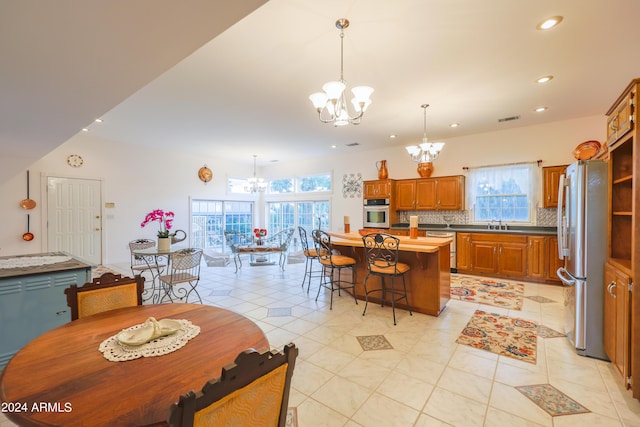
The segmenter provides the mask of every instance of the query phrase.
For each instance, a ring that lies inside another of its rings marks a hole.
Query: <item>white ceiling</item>
[[[102,139],[191,152],[252,163],[252,154],[258,154],[258,163],[276,160],[285,161],[340,152],[352,152],[394,145],[401,151],[405,145],[421,142],[423,122],[421,104],[428,103],[427,134],[432,141],[459,136],[587,116],[603,115],[631,79],[640,76],[640,55],[636,49],[640,3],[636,0],[547,0],[525,1],[501,0],[270,0],[119,104],[101,92],[114,109],[84,108],[84,117],[102,115],[104,123],[90,125],[91,135]],[[348,87],[365,84],[374,87],[371,105],[360,125],[337,128],[319,122],[307,95],[319,90],[325,81],[339,79],[339,32],[333,24],[342,16],[352,21],[345,33],[344,74]],[[38,123],[52,111],[36,107],[42,99],[55,94],[48,85],[35,87],[19,106],[20,119],[26,126]],[[545,32],[536,30],[536,23],[554,14],[565,18],[559,27]],[[82,126],[58,110],[55,126],[65,127],[71,137]],[[89,39],[86,49],[122,49],[115,36],[92,47]],[[544,86],[534,83],[535,78],[550,74],[555,78]],[[148,37],[180,36],[172,26],[165,33],[153,33]],[[167,9],[172,2],[151,2],[154,10]],[[498,119],[519,114],[519,120],[499,124]],[[51,46],[58,55],[65,53],[65,44]],[[545,113],[534,113],[537,106],[549,107]],[[82,56],[68,59],[70,69]],[[143,20],[138,31],[147,31],[147,21]],[[453,121],[462,125],[454,130],[448,127]],[[120,28],[112,21],[114,36]],[[82,104],[67,113],[77,113]],[[129,59],[114,55],[116,61]],[[44,55],[36,46],[35,54]],[[357,141],[358,147],[346,146]],[[399,135],[390,141],[389,134]]]

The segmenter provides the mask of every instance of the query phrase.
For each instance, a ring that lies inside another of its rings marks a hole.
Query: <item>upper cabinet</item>
[[[561,175],[565,172],[567,165],[562,165],[560,166],[543,167],[543,207],[545,208],[558,207],[558,200],[559,180]]]
[[[606,143],[610,145],[626,134],[628,132],[633,129],[634,125],[633,111],[636,92],[636,84],[632,84],[633,87],[623,93],[623,95],[617,100],[615,105],[607,112],[607,139]]]
[[[385,198],[391,198],[394,187],[394,181],[390,179],[384,180],[363,181],[363,195],[364,199]]]
[[[419,179],[403,180],[396,181],[396,197],[395,210],[464,210],[464,176],[449,176],[447,177],[439,177]]]

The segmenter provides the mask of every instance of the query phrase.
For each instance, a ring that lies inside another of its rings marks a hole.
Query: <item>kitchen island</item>
[[[403,236],[395,236],[400,239],[399,252],[399,262],[408,264],[411,268],[405,275],[410,309],[415,312],[437,316],[444,310],[450,298],[450,238],[428,237],[420,237],[413,239]],[[356,284],[355,288],[356,298],[364,301],[365,295],[363,282],[368,272],[368,268],[364,252],[362,237],[355,233],[337,233],[331,232],[331,241],[335,249],[339,250],[342,254],[352,257],[356,260]],[[368,286],[374,288],[380,285],[379,277],[371,277],[368,282]],[[408,309],[407,305],[397,302],[396,308]],[[381,299],[369,296],[369,301],[379,303]],[[395,283],[400,283],[402,279],[398,278]]]
[[[81,285],[91,281],[91,265],[66,253],[56,252],[0,257],[0,371],[13,356],[26,344],[37,336],[71,320],[70,311],[66,304],[64,289],[73,284]]]

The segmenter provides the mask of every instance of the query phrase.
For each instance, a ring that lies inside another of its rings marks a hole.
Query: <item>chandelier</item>
[[[426,131],[426,110],[429,104],[424,104],[420,107],[424,109],[424,131],[421,145],[416,145],[405,147],[412,160],[421,163],[431,162],[437,158],[445,143],[441,142],[430,143],[427,138]]]
[[[341,18],[336,21],[335,25],[340,31],[340,44],[341,48],[340,71],[340,80],[327,82],[322,87],[323,92],[312,93],[309,97],[318,113],[319,120],[324,123],[333,123],[335,127],[351,124],[358,125],[371,102],[370,97],[374,89],[368,86],[358,86],[351,89],[354,97],[351,101],[353,105],[354,114],[350,116],[344,93],[346,86],[343,76],[343,49],[344,31],[349,25],[349,20],[345,18]]]
[[[253,175],[252,177],[247,179],[247,184],[244,188],[245,191],[251,193],[263,192],[267,189],[267,184],[263,178],[256,178],[256,163],[257,155],[253,155],[254,160]]]

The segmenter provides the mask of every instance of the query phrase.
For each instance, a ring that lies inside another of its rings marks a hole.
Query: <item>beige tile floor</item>
[[[280,348],[292,341],[301,349],[294,374],[289,406],[296,407],[299,426],[414,426],[418,427],[445,426],[640,426],[640,402],[629,397],[609,363],[576,355],[566,338],[538,338],[538,364],[534,365],[455,343],[456,338],[477,308],[528,319],[562,332],[563,305],[561,287],[526,283],[525,296],[545,296],[556,302],[540,303],[524,298],[523,311],[513,311],[452,300],[440,317],[397,311],[398,325],[393,325],[390,307],[369,306],[366,317],[362,316],[363,302],[356,305],[353,298],[335,295],[333,310],[328,308],[328,292],[321,292],[319,300],[315,301],[317,282],[312,284],[310,295],[300,287],[304,264],[288,264],[284,273],[275,266],[245,266],[235,275],[233,263],[227,267],[203,267],[199,289],[205,303],[230,309],[250,317],[264,330],[273,348]],[[516,390],[514,386],[549,383],[589,409],[590,413],[552,417]],[[394,349],[364,351],[355,337],[369,335],[384,335]],[[128,275],[128,265],[109,266]],[[0,427],[14,425],[0,414]]]

